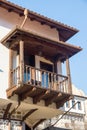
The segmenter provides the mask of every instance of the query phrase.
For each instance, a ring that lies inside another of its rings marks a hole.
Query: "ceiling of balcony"
[[[26,55],[31,54],[36,55],[34,54],[39,55],[40,55],[50,60],[55,61],[59,60],[64,61],[65,61],[67,57],[69,58],[77,53],[82,50],[82,48],[69,44],[65,42],[51,39],[46,38],[48,37],[41,36],[37,34],[20,28],[17,27],[13,29],[10,33],[1,40],[1,43],[5,45],[6,47],[11,48],[18,49],[19,41],[22,40],[24,41],[24,45],[26,52],[25,50]]]

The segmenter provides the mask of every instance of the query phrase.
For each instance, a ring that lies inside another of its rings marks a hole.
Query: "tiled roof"
[[[48,25],[52,28],[54,28],[58,29],[63,36],[64,38],[63,42],[64,41],[65,41],[69,39],[71,37],[76,33],[79,31],[75,28],[69,26],[62,23],[49,18],[39,14],[32,11],[28,10],[28,17],[33,20],[39,21],[40,23]],[[0,6],[8,10],[8,12],[11,12],[12,11],[19,14],[21,16],[25,15],[24,14],[24,9],[26,9],[20,6],[5,0],[0,0]],[[61,31],[65,31],[63,32],[61,33]],[[66,33],[66,37],[65,35]]]

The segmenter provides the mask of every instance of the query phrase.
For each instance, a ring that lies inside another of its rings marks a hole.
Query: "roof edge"
[[[70,30],[74,31],[76,34],[79,30],[75,28],[62,23],[52,19],[45,16],[32,11],[28,9],[28,17],[30,17],[30,15],[35,16],[40,19],[42,19],[46,21],[47,22],[49,22],[55,24],[55,26],[61,26]],[[16,14],[18,10],[20,14],[21,12],[22,16],[24,13],[24,9],[26,9],[21,6],[15,4],[9,1],[4,0],[0,0],[0,7],[2,3],[3,4],[7,4],[7,6],[11,6],[10,9],[11,7],[15,9],[12,10],[17,9],[16,12]],[[4,8],[4,7],[3,6],[3,8]],[[5,8],[6,8],[6,7],[5,6]],[[14,10],[14,12],[15,12],[15,11]]]

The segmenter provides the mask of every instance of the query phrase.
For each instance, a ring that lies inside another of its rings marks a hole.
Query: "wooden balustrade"
[[[25,65],[24,70],[24,78],[23,83],[41,87],[53,90],[62,92],[69,93],[68,88],[68,78],[69,77],[65,76],[58,74],[48,71],[47,71],[33,67],[29,66],[30,65]],[[20,72],[19,67],[18,67],[12,71],[13,83],[13,85],[17,85],[18,84],[20,80],[19,72],[19,70]]]
[[[15,86],[13,85],[18,85],[20,81],[20,67],[18,67],[16,68],[11,71],[12,79],[12,85]]]

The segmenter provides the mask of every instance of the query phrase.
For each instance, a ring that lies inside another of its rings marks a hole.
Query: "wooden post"
[[[12,72],[11,72],[13,68],[13,50],[11,49],[9,49],[9,78],[8,82],[9,80],[8,85],[10,89],[12,87],[13,77],[12,79],[13,75],[12,77]]]
[[[70,68],[69,59],[67,57],[66,62],[66,70],[68,78],[68,87],[69,93],[72,93],[72,86],[71,79]]]
[[[24,43],[21,39],[20,44],[20,82],[22,85],[24,78]]]
[[[58,61],[57,64],[57,74],[61,74],[62,76],[62,65],[61,61]],[[61,77],[60,76],[60,78],[61,78]]]
[[[58,89],[57,87],[58,91],[62,91],[63,89],[63,85],[62,87],[60,83],[62,82],[63,78],[60,76],[57,77]],[[59,61],[57,63],[57,74],[63,75],[62,74],[62,63],[63,62]]]
[[[17,71],[17,85],[21,84],[20,83],[20,63],[19,52],[17,52],[17,68],[18,66]]]
[[[11,130],[11,123],[9,121],[8,126],[8,130]]]

